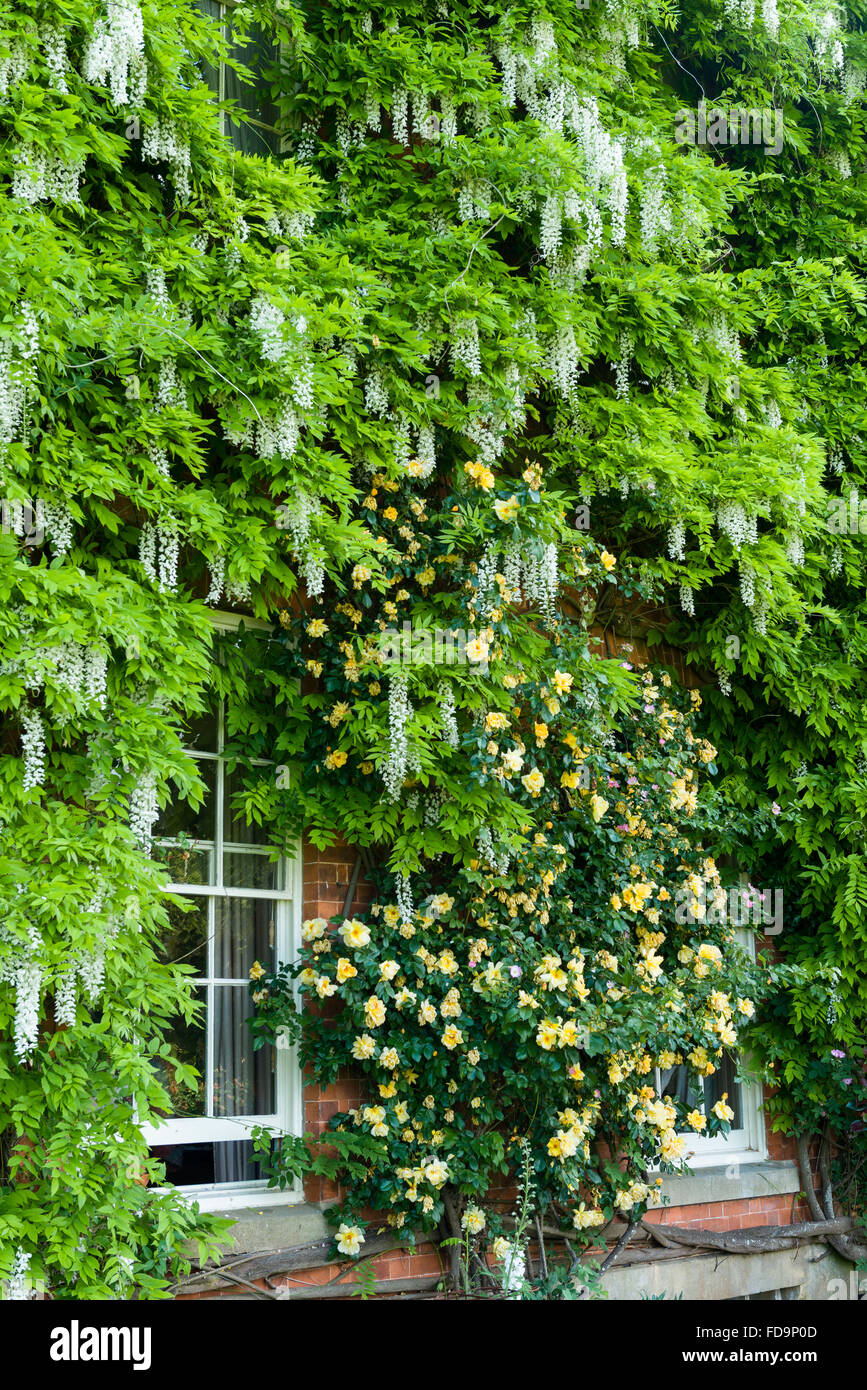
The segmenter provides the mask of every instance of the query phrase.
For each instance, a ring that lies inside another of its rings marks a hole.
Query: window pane
[[[201,59],[199,64],[203,80],[217,99],[219,96],[219,69]],[[214,23],[215,28],[220,19],[221,5],[218,0],[194,0],[194,4],[197,9]]]
[[[734,1130],[742,1127],[742,1117],[740,1087],[735,1080],[735,1067],[732,1059],[728,1054],[724,1054],[714,1075],[705,1079],[704,1086],[706,1112],[709,1113],[713,1105],[722,1098],[723,1093],[727,1093],[727,1103],[735,1112],[730,1124]]]
[[[235,852],[225,852],[224,857],[224,882],[226,886],[241,888],[254,888],[266,891],[279,891],[282,887],[282,875],[279,864],[272,863],[266,856]]]
[[[183,901],[191,908],[186,912],[181,905],[173,903],[168,906],[169,926],[163,934],[160,958],[166,963],[192,965],[200,975],[206,974],[208,925],[207,898],[187,898]]]
[[[263,1176],[260,1163],[255,1157],[252,1142],[243,1140],[206,1143],[180,1144],[152,1147],[152,1153],[166,1164],[166,1181],[178,1186],[259,1180]]]
[[[196,809],[179,797],[161,811],[153,832],[157,837],[178,838],[182,836],[187,839],[213,841],[215,833],[215,802],[216,762],[209,760],[197,760],[197,771],[206,788],[204,802]]]
[[[199,886],[215,883],[214,873],[215,853],[213,849],[195,850],[167,844],[156,843],[154,847],[154,859],[168,868],[172,883]]]
[[[175,1083],[173,1067],[163,1059],[157,1059],[162,1081],[172,1099],[171,1114],[176,1117],[201,1117],[206,1115],[206,1046],[205,1013],[203,1009],[198,1023],[188,1023],[182,1019],[176,1020],[171,1029],[165,1035],[165,1041],[169,1043],[172,1056],[182,1063],[196,1068],[200,1074],[194,1089]]]
[[[700,1082],[691,1081],[689,1068],[682,1065],[661,1072],[661,1094],[687,1105],[691,1108],[702,1108],[704,1095]]]
[[[231,803],[233,797],[244,790],[244,775],[237,769],[231,774],[227,774],[225,778],[224,807],[224,842],[243,845],[268,845],[268,836],[264,827],[253,824],[249,826],[243,812],[233,812]]]
[[[248,980],[251,966],[257,960],[267,967],[272,965],[275,935],[274,917],[275,904],[267,900],[224,898],[215,900],[215,932],[213,978]]]
[[[183,742],[185,747],[194,751],[216,753],[218,749],[218,720],[215,712],[209,712],[202,715],[194,717],[187,721],[183,735]]]
[[[253,120],[263,125],[273,127],[277,124],[278,112],[268,93],[268,83],[261,75],[265,69],[273,66],[276,59],[276,46],[267,40],[257,27],[253,27],[246,43],[233,38],[230,56],[251,70],[260,79],[255,86],[241,80],[231,66],[225,68],[225,86],[226,98],[232,101]],[[258,125],[242,124],[227,118],[227,133],[236,149],[242,152],[264,156],[279,153],[279,137],[271,130],[263,129]]]
[[[251,1034],[245,1021],[253,1011],[247,986],[216,986],[214,990],[213,1026],[214,1030],[214,1112],[215,1116],[266,1114],[274,1113],[274,1050],[266,1046],[254,1053]]]
[[[735,1079],[735,1067],[731,1058],[725,1053],[723,1059],[717,1059],[717,1070],[713,1076],[704,1079],[703,1083],[692,1078],[687,1066],[678,1066],[660,1072],[660,1093],[685,1104],[691,1109],[696,1109],[709,1116],[713,1107],[727,1091],[727,1103],[735,1112],[731,1124],[732,1129],[742,1128],[742,1117],[740,1088]],[[686,1132],[692,1135],[692,1130],[688,1128]]]

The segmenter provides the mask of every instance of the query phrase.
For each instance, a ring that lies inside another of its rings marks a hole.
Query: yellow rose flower
[[[341,1253],[354,1256],[358,1254],[365,1239],[362,1230],[359,1226],[342,1223],[338,1228],[337,1239],[337,1248]]]
[[[521,781],[526,790],[534,797],[538,797],[544,785],[544,776],[538,769],[534,768],[528,773],[521,777]]]
[[[366,947],[370,942],[371,936],[369,927],[356,919],[347,919],[338,930],[338,934],[342,937],[345,945],[356,949]]]
[[[368,1027],[373,1028],[380,1026],[385,1021],[386,1013],[386,1009],[384,1003],[376,996],[370,996],[365,1007],[365,1022]]]
[[[505,500],[499,499],[494,502],[493,506],[498,519],[504,522],[509,522],[515,519],[520,509],[520,505],[515,495],[512,495],[509,499]]]
[[[540,1021],[536,1037],[537,1044],[542,1050],[550,1051],[557,1047],[560,1034],[560,1026],[555,1020],[547,1018]]]

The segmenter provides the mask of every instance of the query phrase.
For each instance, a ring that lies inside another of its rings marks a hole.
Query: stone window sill
[[[747,1157],[732,1158],[728,1162],[696,1169],[689,1175],[664,1176],[662,1193],[669,1198],[671,1205],[688,1206],[796,1193],[802,1189],[797,1166],[794,1162],[762,1159],[751,1160]]]

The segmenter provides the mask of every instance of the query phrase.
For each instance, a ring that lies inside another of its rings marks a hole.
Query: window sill
[[[256,1201],[254,1194],[248,1194],[245,1206],[220,1204],[216,1201],[206,1209],[234,1222],[226,1237],[225,1255],[248,1254],[273,1250],[280,1250],[321,1240],[332,1233],[320,1208],[291,1195],[266,1192],[269,1202]]]
[[[694,1162],[693,1173],[664,1177],[662,1191],[673,1206],[687,1206],[762,1197],[772,1195],[788,1195],[800,1191],[801,1185],[797,1165],[792,1162],[766,1159],[754,1151],[727,1154],[724,1163],[716,1156],[708,1155],[705,1163]]]

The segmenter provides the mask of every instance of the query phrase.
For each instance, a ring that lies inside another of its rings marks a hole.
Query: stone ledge
[[[766,1160],[750,1163],[729,1164],[699,1169],[689,1175],[665,1176],[661,1190],[670,1200],[670,1204],[678,1207],[797,1193],[802,1190],[797,1165],[793,1162],[782,1160]]]
[[[859,1295],[857,1274],[851,1265],[822,1244],[806,1243],[789,1251],[746,1254],[698,1253],[682,1258],[654,1261],[619,1268],[615,1265],[605,1274],[604,1283],[612,1300],[677,1299],[712,1302],[773,1297],[802,1301],[826,1301],[857,1300]],[[707,1342],[716,1347],[725,1344]]]
[[[289,1203],[282,1205],[257,1207],[253,1201],[249,1207],[218,1210],[214,1214],[227,1218],[234,1223],[226,1238],[224,1255],[243,1254],[280,1249],[320,1240],[328,1236],[330,1229],[320,1208],[308,1203]]]

